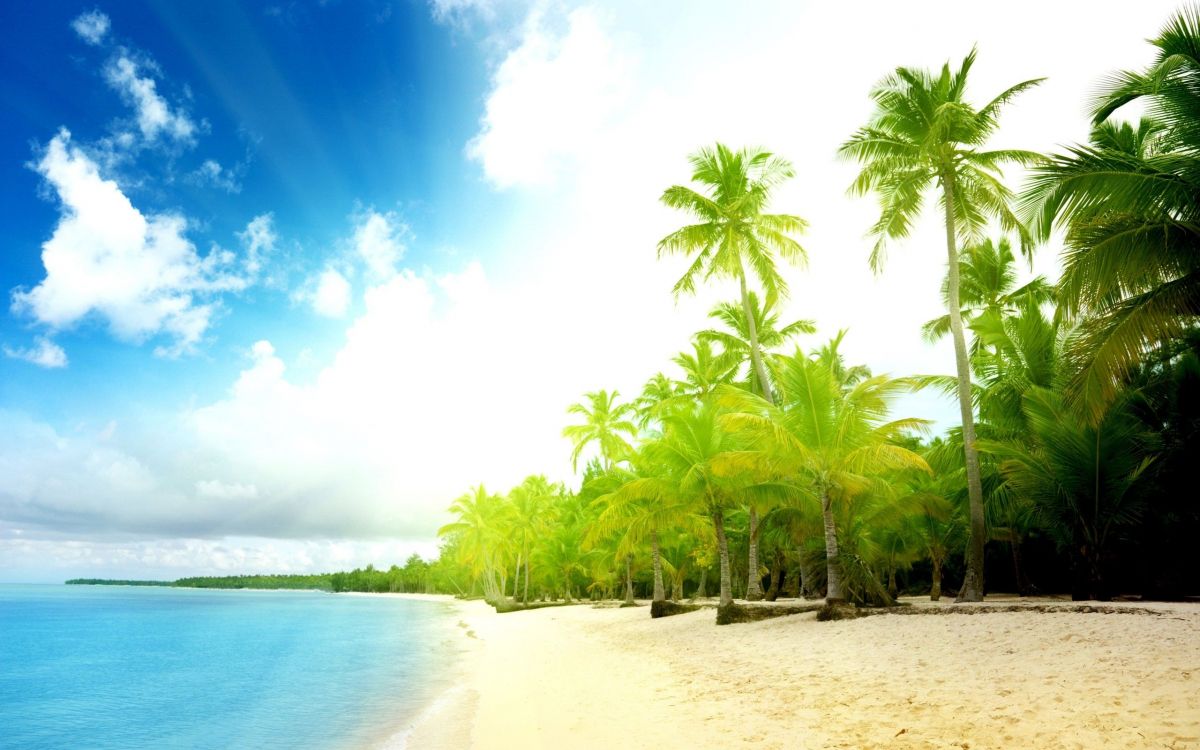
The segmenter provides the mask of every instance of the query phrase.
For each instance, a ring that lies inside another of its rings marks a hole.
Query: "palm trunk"
[[[530,565],[530,556],[528,552],[525,553],[525,575],[523,597],[523,602],[528,603],[529,591]]]
[[[845,599],[842,586],[841,562],[839,556],[837,537],[829,494],[826,490],[822,495],[822,508],[827,564],[827,579],[826,600],[827,604],[835,604],[844,603]]]
[[[513,601],[517,601],[520,581],[520,575],[522,559],[522,553],[518,551],[514,572],[512,597]]]
[[[663,582],[658,533],[656,529],[651,529],[651,536],[652,556],[654,583],[653,596],[652,601],[664,601],[666,597]]]
[[[770,403],[774,403],[773,394],[762,357],[758,338],[757,325],[750,302],[744,271],[739,276],[742,306],[747,322],[747,329],[750,340],[750,351],[752,364],[764,397]],[[750,535],[748,549],[748,574],[746,600],[761,600],[763,596],[758,568],[757,552],[758,542],[758,516],[755,508],[750,507]]]
[[[768,601],[776,601],[780,592],[781,584],[781,579],[783,575],[783,556],[781,551],[777,550],[772,559],[770,583],[769,587],[764,597]]]
[[[749,601],[755,601],[763,599],[764,595],[761,586],[761,576],[759,572],[758,553],[758,543],[760,531],[760,521],[755,509],[752,505],[749,509],[749,542],[747,587],[745,598]]]
[[[697,590],[695,594],[695,598],[701,598],[699,599],[707,598],[706,586],[707,568],[703,568],[700,572],[700,576]]]
[[[720,564],[720,593],[719,606],[725,606],[733,602],[731,580],[729,553],[722,512],[718,510],[713,513],[713,522],[718,544]]]
[[[631,568],[633,554],[627,554],[625,562],[625,576],[626,588],[624,605],[635,605],[632,581]]]
[[[942,175],[944,194],[945,222],[948,262],[948,300],[951,329],[955,350],[958,385],[958,398],[960,407],[970,514],[970,537],[967,548],[965,577],[957,599],[961,602],[978,602],[983,600],[984,552],[986,533],[979,460],[976,448],[976,438],[971,393],[971,374],[961,315],[960,284],[955,222],[955,203],[956,197],[955,176],[953,170],[945,170]]]
[[[942,593],[942,559],[939,555],[931,558],[932,572],[932,583],[930,597],[930,601],[939,601]]]

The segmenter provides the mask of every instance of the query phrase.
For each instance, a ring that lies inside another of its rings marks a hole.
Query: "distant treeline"
[[[99,579],[89,578],[68,579],[65,583],[68,585],[112,585],[135,586],[172,586],[173,582],[167,581],[140,580]]]
[[[372,565],[347,572],[287,575],[270,575],[206,576],[182,578],[175,581],[133,581],[106,579],[70,579],[66,584],[164,586],[216,589],[273,589],[316,590],[338,592],[415,593],[432,593],[440,590],[430,579],[430,564],[414,553],[406,561],[404,568],[394,565],[386,570],[377,569]]]

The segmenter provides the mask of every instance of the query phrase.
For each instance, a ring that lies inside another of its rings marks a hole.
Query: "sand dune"
[[[480,602],[463,604],[460,634],[469,643],[461,685],[430,711],[408,739],[413,750],[456,748],[974,748],[1200,748],[1200,605],[1149,605],[1154,614],[1085,614],[1073,612],[1001,612],[952,616],[883,616],[820,624],[811,613],[755,623],[715,627],[711,610],[651,621],[647,608],[603,609],[580,606],[497,615]]]

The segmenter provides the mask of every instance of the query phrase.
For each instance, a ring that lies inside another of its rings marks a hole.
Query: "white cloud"
[[[369,273],[380,279],[387,278],[396,273],[396,266],[405,251],[404,239],[409,233],[409,229],[394,212],[379,213],[373,209],[368,209],[357,217],[356,227],[352,239],[354,250],[365,265]]]
[[[246,254],[244,265],[246,272],[252,276],[258,274],[262,269],[264,261],[275,249],[278,238],[274,228],[274,216],[270,213],[255,216],[248,224],[245,230],[238,235],[246,248]]]
[[[195,170],[189,173],[186,179],[193,184],[203,186],[211,186],[232,194],[240,193],[242,188],[239,175],[235,169],[226,168],[214,159],[207,159]]]
[[[339,318],[344,316],[349,307],[351,295],[351,286],[345,277],[337,270],[333,268],[326,268],[317,278],[316,287],[311,296],[311,303],[313,308],[317,313],[327,317]]]
[[[110,86],[117,91],[128,104],[135,109],[138,127],[144,140],[151,143],[156,141],[161,133],[179,142],[191,143],[197,131],[197,126],[183,109],[172,108],[158,92],[155,79],[142,73],[143,66],[123,51],[105,67],[105,77]]]
[[[91,45],[101,45],[110,29],[110,17],[97,9],[93,10],[83,13],[72,21],[71,26],[80,37],[87,43]]]
[[[68,364],[68,359],[65,350],[43,335],[36,338],[34,347],[13,349],[5,345],[2,350],[7,357],[26,361],[45,368],[65,368]]]
[[[157,349],[159,354],[173,355],[191,350],[208,328],[214,306],[205,300],[218,292],[243,289],[248,281],[228,269],[233,254],[217,249],[203,259],[185,235],[188,220],[177,214],[142,215],[113,180],[103,179],[96,164],[72,142],[65,129],[51,140],[36,168],[55,191],[61,203],[61,217],[50,239],[42,245],[42,259],[47,275],[33,290],[18,289],[13,292],[13,308],[56,330],[69,328],[92,314],[104,319],[115,336],[136,342],[161,334],[173,340]]]
[[[435,20],[441,23],[460,23],[469,16],[477,15],[487,21],[495,16],[495,0],[430,0],[430,6],[432,14]]]
[[[501,63],[495,73],[479,134],[467,146],[468,155],[480,162],[488,178],[500,187],[549,184],[559,170],[573,166],[573,157],[596,146],[596,137],[607,127],[628,96],[632,60],[604,30],[599,13],[589,8],[578,8],[566,17],[566,31],[556,35],[540,11],[532,12],[526,22],[523,40]]]

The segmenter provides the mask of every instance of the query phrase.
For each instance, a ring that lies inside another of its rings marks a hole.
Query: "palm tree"
[[[459,519],[439,528],[437,533],[439,537],[457,537],[464,560],[469,566],[473,576],[482,577],[485,597],[489,602],[496,602],[503,598],[503,584],[497,583],[497,554],[501,540],[498,520],[502,507],[502,499],[487,492],[482,484],[456,499],[449,509]]]
[[[713,278],[730,278],[739,281],[743,311],[747,323],[752,363],[766,398],[771,400],[771,390],[764,365],[747,282],[747,266],[765,290],[768,308],[787,293],[787,285],[776,267],[775,254],[794,265],[806,262],[806,252],[791,235],[803,231],[807,223],[796,215],[764,213],[774,187],[795,174],[789,162],[762,149],[744,149],[735,151],[718,142],[714,147],[701,149],[689,157],[693,169],[692,180],[700,184],[705,193],[678,184],[665,190],[661,199],[668,206],[685,211],[697,219],[698,223],[687,225],[663,238],[658,244],[659,257],[671,254],[694,256],[692,263],[673,289],[674,294],[694,293],[697,281]]]
[[[668,206],[686,211],[700,221],[669,234],[658,243],[658,257],[668,254],[695,256],[693,262],[674,287],[674,294],[693,293],[698,278],[731,278],[739,281],[742,310],[752,368],[765,399],[774,399],[764,361],[758,326],[761,311],[754,308],[747,282],[747,266],[766,292],[764,311],[787,293],[787,285],[776,267],[775,254],[794,265],[806,262],[806,252],[791,235],[803,231],[807,223],[796,215],[764,213],[774,187],[795,174],[789,162],[761,149],[733,150],[720,143],[711,148],[703,148],[689,157],[693,168],[692,180],[700,184],[705,193],[678,184],[665,190],[661,200]],[[756,556],[758,509],[750,508],[751,533],[748,598],[762,599]]]
[[[623,460],[632,449],[625,436],[632,438],[638,431],[631,419],[635,413],[634,405],[617,403],[619,392],[600,391],[586,393],[587,404],[581,403],[572,404],[566,412],[583,417],[583,424],[570,425],[564,428],[563,435],[573,441],[574,448],[572,454],[573,468],[577,468],[578,458],[586,446],[594,442],[598,444],[602,460],[606,468],[610,468],[614,461]]]
[[[643,447],[633,462],[633,471],[617,470],[621,472],[617,488],[593,501],[600,511],[589,533],[589,539],[621,532],[623,540],[631,544],[640,544],[648,539],[651,546],[653,574],[653,601],[664,601],[666,597],[663,581],[660,534],[664,529],[675,529],[701,534],[702,517],[696,512],[696,504],[685,497],[667,474],[667,468],[653,463],[654,449]]]
[[[1117,396],[1121,384],[1148,349],[1182,335],[1200,317],[1200,6],[1181,8],[1150,43],[1157,49],[1154,61],[1143,73],[1124,71],[1109,77],[1091,109],[1095,126],[1089,145],[1075,145],[1037,168],[1022,197],[1022,208],[1039,240],[1047,238],[1055,227],[1066,228],[1060,289],[1062,310],[1070,316],[1089,316],[1067,353],[1072,362],[1071,400],[1082,404],[1094,421]],[[1135,124],[1117,122],[1112,116],[1117,110],[1136,99],[1144,102],[1148,116]]]
[[[1110,594],[1106,581],[1106,568],[1113,538],[1120,529],[1138,520],[1143,509],[1138,483],[1153,460],[1155,449],[1143,426],[1131,415],[1129,398],[1119,399],[1107,409],[1097,424],[1085,421],[1053,389],[1031,388],[1024,398],[1031,441],[981,442],[981,448],[997,455],[1006,484],[1017,494],[1030,499],[1040,520],[1056,539],[1061,548],[1069,551],[1077,562],[1075,598],[1106,599]]]
[[[717,386],[730,382],[736,369],[737,365],[721,352],[714,351],[711,340],[697,335],[692,343],[693,347],[692,352],[681,352],[671,359],[683,371],[684,377],[677,385],[679,395],[701,398],[708,396]]]
[[[718,303],[709,313],[709,317],[722,323],[725,329],[708,329],[695,334],[698,340],[720,344],[723,356],[739,369],[743,366],[747,368],[746,382],[748,389],[763,394],[762,387],[755,374],[752,354],[753,344],[750,334],[751,326],[755,329],[760,350],[765,354],[784,346],[797,336],[816,332],[815,325],[811,320],[799,320],[780,326],[778,312],[762,305],[756,293],[751,291],[749,295],[749,307],[753,322],[746,316],[746,308],[739,303],[729,302]],[[771,365],[768,359],[764,363],[769,371]]]
[[[863,167],[849,190],[853,194],[878,193],[882,214],[870,231],[877,240],[869,261],[876,272],[882,268],[886,240],[907,237],[930,188],[937,184],[944,216],[948,267],[947,294],[950,329],[954,341],[971,517],[971,538],[967,558],[967,570],[959,601],[982,601],[984,553],[986,534],[979,465],[971,400],[971,372],[962,324],[958,248],[959,239],[978,237],[992,218],[1006,231],[1017,233],[1025,242],[1027,234],[1011,208],[1012,192],[1001,183],[1000,167],[1008,163],[1033,164],[1041,158],[1032,152],[1013,150],[986,150],[986,144],[997,127],[999,109],[1020,93],[1040,83],[1039,78],[1014,85],[977,110],[965,100],[967,78],[976,56],[973,49],[955,72],[947,62],[938,74],[902,67],[876,85],[871,94],[876,108],[868,123],[839,148],[840,156],[857,160]]]
[[[712,398],[698,402],[676,404],[662,415],[663,430],[661,437],[647,442],[645,449],[647,460],[659,468],[658,482],[641,485],[638,490],[665,504],[675,505],[682,516],[684,507],[690,508],[692,512],[705,515],[712,521],[720,563],[720,606],[732,603],[731,571],[728,544],[725,528],[725,514],[738,500],[741,493],[750,482],[741,468],[727,458],[742,447],[738,437],[722,427],[719,418],[721,411]],[[714,462],[719,455],[723,457],[721,471],[714,470]]]
[[[542,531],[545,515],[553,502],[560,493],[562,489],[550,483],[544,476],[538,475],[528,477],[508,494],[512,510],[512,523],[509,529],[510,533],[519,536],[519,547],[518,560],[524,560],[524,587],[522,597],[523,602],[528,603],[530,574],[531,540]]]
[[[996,325],[1004,316],[1015,312],[1020,304],[1031,299],[1039,305],[1053,300],[1053,290],[1043,277],[1039,276],[1017,288],[1017,262],[1008,237],[995,242],[990,238],[962,249],[959,261],[961,316],[966,326],[975,330],[977,326]],[[922,330],[928,341],[935,342],[950,333],[950,315],[948,314],[924,323]],[[973,360],[979,354],[982,339],[977,335],[973,339],[971,350]],[[949,277],[943,283],[943,295],[948,297]]]
[[[878,474],[892,469],[928,468],[921,456],[897,443],[910,431],[923,428],[926,422],[915,419],[885,420],[892,398],[913,386],[909,381],[876,375],[844,390],[831,368],[798,352],[779,363],[780,404],[775,405],[756,395],[728,389],[721,399],[738,410],[722,419],[726,428],[752,437],[755,447],[730,457],[740,465],[749,466],[819,500],[821,506],[827,559],[827,602],[845,602],[841,559],[834,517],[834,503],[845,503],[873,489]]]

